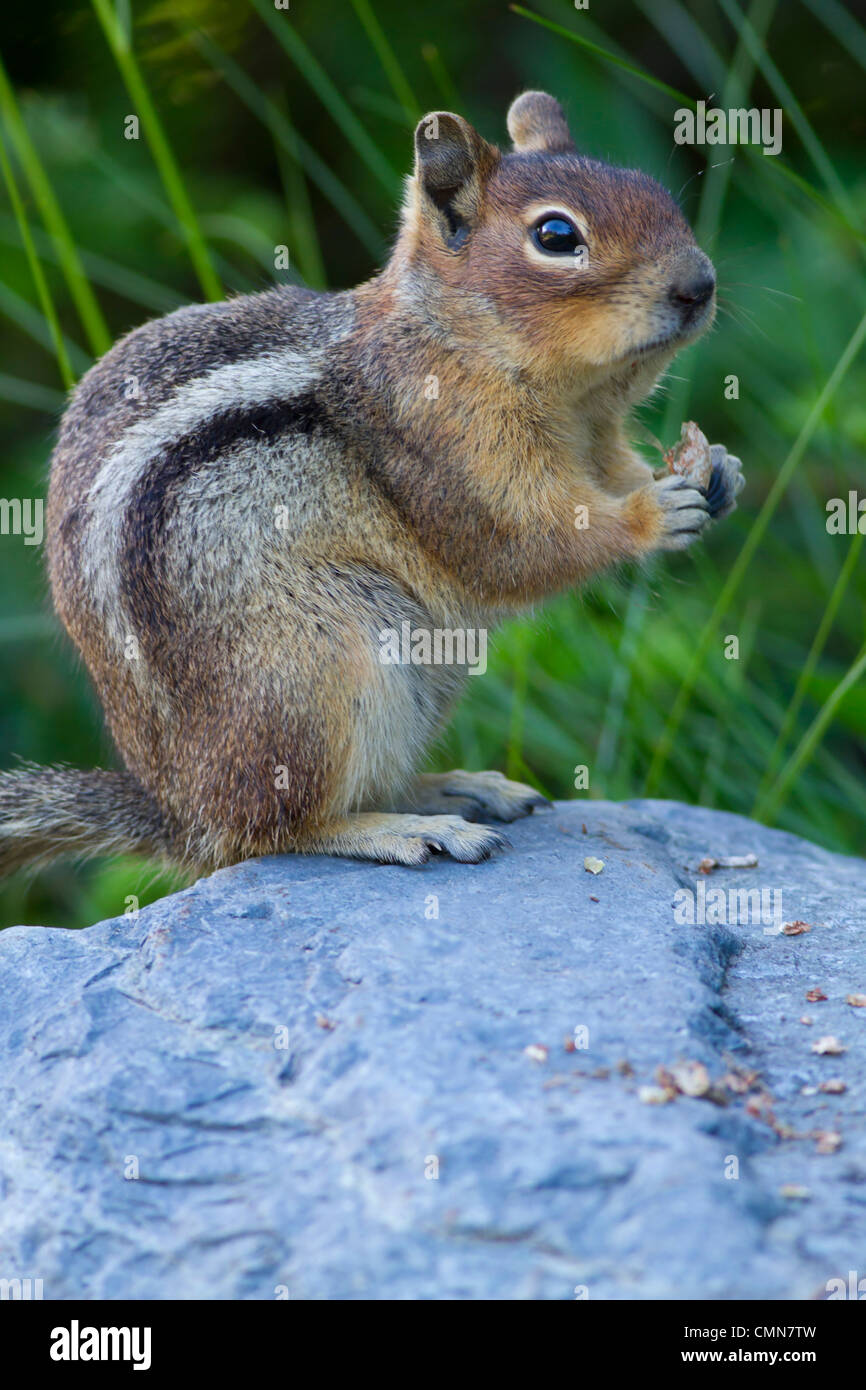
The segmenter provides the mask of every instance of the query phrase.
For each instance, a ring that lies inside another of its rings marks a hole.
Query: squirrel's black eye
[[[554,255],[573,254],[581,246],[585,245],[584,239],[571,221],[561,215],[546,215],[538,221],[532,231],[532,238],[538,248],[546,253]]]

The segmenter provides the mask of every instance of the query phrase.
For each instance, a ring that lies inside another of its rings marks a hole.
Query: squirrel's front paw
[[[706,492],[711,518],[716,519],[724,517],[736,508],[736,498],[745,483],[740,460],[727,452],[725,445],[715,444],[710,447],[711,474]]]
[[[655,499],[662,511],[661,534],[657,542],[658,549],[679,550],[688,547],[705,529],[712,517],[710,503],[704,490],[686,476],[675,474],[667,474],[655,483]]]

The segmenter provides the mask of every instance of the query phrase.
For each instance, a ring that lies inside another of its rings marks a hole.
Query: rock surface
[[[509,828],[514,851],[474,868],[440,859],[419,871],[324,859],[267,858],[223,871],[149,908],[81,931],[15,927],[0,934],[0,1278],[42,1278],[45,1298],[705,1299],[825,1298],[828,1279],[866,1276],[866,1010],[844,1001],[866,991],[866,865],[728,814],[647,801],[565,803]],[[674,895],[697,884],[725,890],[728,921],[688,925]],[[710,1097],[672,1093],[664,1073],[683,1061],[703,1063],[716,1088]],[[732,887],[782,892],[775,922],[753,921],[726,893]],[[696,873],[703,857],[757,853],[760,867]],[[779,920],[809,922],[811,931],[786,936]],[[827,1035],[847,1048],[840,1054],[812,1050]],[[586,857],[604,861],[598,875],[584,869]]]

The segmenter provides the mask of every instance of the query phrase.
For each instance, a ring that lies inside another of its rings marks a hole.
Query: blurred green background
[[[0,496],[41,498],[65,386],[120,333],[192,299],[265,287],[277,278],[342,289],[370,276],[387,253],[416,118],[427,109],[458,109],[490,139],[503,141],[506,105],[525,86],[543,87],[561,98],[582,151],[646,169],[674,191],[719,270],[721,310],[713,334],[678,358],[664,388],[641,410],[635,436],[651,457],[690,418],[743,459],[748,483],[738,511],[695,552],[604,579],[584,594],[564,596],[494,637],[488,674],[473,681],[432,766],[500,767],[556,795],[628,798],[650,793],[753,814],[844,852],[866,853],[864,627],[866,588],[860,536],[827,534],[826,501],[858,489],[865,498],[866,170],[866,36],[862,8],[832,0],[690,0],[592,0],[589,10],[534,0],[521,7],[457,0],[408,7],[403,0],[292,0],[288,11],[262,0],[189,0],[159,4],[96,1],[7,8],[2,20],[0,102],[6,166],[0,189],[0,415],[4,427]],[[50,611],[40,549],[0,535],[3,605],[0,621],[0,766],[16,759],[106,766],[113,758],[87,678]],[[114,860],[15,878],[0,889],[0,921],[78,925],[123,912],[129,894],[146,903],[172,883],[140,860]],[[783,152],[776,160],[746,147],[677,147],[673,116],[684,100],[784,109]],[[291,270],[274,272],[274,246],[289,246]],[[575,767],[589,767],[589,791],[574,791]],[[139,115],[141,139],[125,139],[128,115]],[[725,399],[725,377],[738,377],[739,399]],[[739,637],[739,659],[725,658],[728,636]]]

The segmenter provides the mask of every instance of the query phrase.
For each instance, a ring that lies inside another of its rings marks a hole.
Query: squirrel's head
[[[614,375],[653,378],[667,359],[706,328],[714,315],[715,278],[711,262],[696,246],[691,230],[671,196],[651,177],[583,157],[576,152],[563,112],[553,97],[540,92],[526,92],[514,101],[507,116],[513,151],[505,154],[485,141],[464,118],[447,112],[425,116],[415,132],[416,169],[408,184],[402,229],[392,264],[401,284],[401,296],[410,296],[442,334],[500,355],[518,369],[565,380]]]

